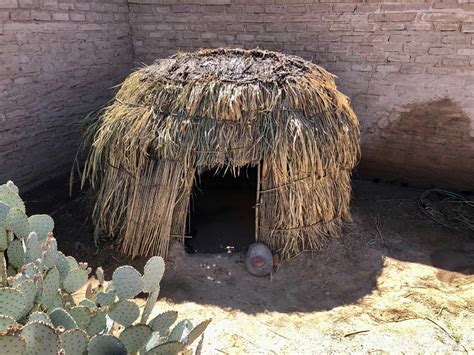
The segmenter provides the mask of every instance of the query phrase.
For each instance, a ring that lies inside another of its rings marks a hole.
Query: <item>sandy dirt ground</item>
[[[205,334],[203,354],[252,354],[369,353],[474,353],[474,238],[445,228],[426,218],[420,211],[417,204],[421,190],[387,184],[354,181],[354,197],[352,205],[354,223],[348,227],[341,239],[331,240],[321,252],[305,252],[290,260],[283,261],[278,271],[270,277],[255,278],[246,272],[242,254],[189,255],[177,241],[172,245],[155,313],[173,309],[194,323],[213,318]],[[56,236],[63,251],[94,266],[103,265],[109,274],[116,266],[128,263],[142,269],[145,259],[130,260],[119,255],[114,245],[95,247],[92,242],[92,231],[87,198],[83,196],[71,200],[67,196],[67,181],[59,180],[36,189],[25,196],[29,213],[51,213],[56,221]]]

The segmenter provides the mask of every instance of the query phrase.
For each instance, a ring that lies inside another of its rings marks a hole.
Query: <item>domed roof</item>
[[[166,59],[157,60],[149,69],[149,73],[180,82],[199,81],[219,81],[233,83],[283,83],[289,80],[296,80],[308,72],[322,68],[297,56],[285,55],[281,53],[256,49],[252,50],[234,49],[207,49],[192,53],[178,53]]]
[[[321,67],[298,57],[269,51],[234,49],[207,49],[192,53],[179,53],[169,58],[156,60],[152,65],[143,68],[134,73],[126,80],[117,96],[120,102],[132,105],[153,104],[156,111],[168,114],[184,114],[189,117],[236,121],[251,119],[260,113],[278,115],[282,111],[294,111],[310,116],[341,108],[351,113],[347,98],[337,91],[332,75]]]

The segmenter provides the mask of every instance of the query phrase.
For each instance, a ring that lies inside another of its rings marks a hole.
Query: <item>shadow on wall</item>
[[[408,182],[423,186],[433,185],[451,187],[467,190],[474,190],[474,136],[470,137],[471,125],[471,120],[458,104],[447,98],[432,101],[407,105],[400,114],[398,118],[385,125],[381,121],[379,125],[380,129],[373,136],[366,139],[367,143],[362,148],[362,160],[358,170],[361,176],[367,176],[392,181]]]

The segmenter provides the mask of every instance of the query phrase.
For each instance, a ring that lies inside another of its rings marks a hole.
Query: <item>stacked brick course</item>
[[[133,59],[127,0],[0,0],[0,183],[13,178],[21,187],[28,188],[67,171],[71,168],[78,142],[79,122],[87,113],[104,103],[111,94],[110,88],[118,83],[129,72]]]
[[[474,0],[397,1],[355,0],[109,0],[0,0],[0,182],[12,177],[22,185],[35,184],[69,168],[78,142],[78,121],[88,112],[102,104],[113,93],[109,89],[118,82],[136,65],[183,50],[223,46],[271,49],[299,55],[320,64],[338,76],[338,87],[351,98],[362,125],[362,160],[359,171],[362,175],[411,181],[425,185],[431,183],[474,190]]]
[[[350,97],[362,124],[362,143],[363,157],[359,171],[362,175],[411,181],[423,184],[431,183],[473,189],[474,182],[474,2],[466,0],[421,1],[413,0],[385,1],[275,0],[130,0],[131,19],[136,60],[146,62],[169,55],[179,50],[193,50],[203,47],[234,46],[250,48],[257,47],[296,54],[320,64],[338,76],[337,82],[340,89]]]

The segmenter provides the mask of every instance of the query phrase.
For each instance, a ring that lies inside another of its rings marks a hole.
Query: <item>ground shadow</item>
[[[424,217],[418,210],[417,203],[421,190],[386,184],[354,181],[354,197],[352,205],[354,224],[347,228],[342,239],[330,241],[322,251],[313,253],[304,253],[291,260],[285,261],[271,279],[253,277],[247,273],[242,261],[243,254],[187,254],[180,243],[173,244],[167,262],[167,271],[161,285],[161,296],[178,303],[186,301],[240,310],[247,313],[257,313],[271,311],[286,313],[319,311],[356,303],[362,298],[377,289],[377,279],[382,270],[385,257],[416,263],[436,266],[440,269],[437,275],[439,280],[449,282],[451,273],[474,274],[474,243],[469,237],[440,226]],[[29,213],[50,213],[56,221],[55,233],[60,249],[82,261],[87,261],[92,267],[103,266],[109,278],[113,269],[119,265],[131,264],[141,271],[146,258],[131,260],[120,255],[114,242],[102,243],[97,248],[92,240],[93,228],[89,216],[92,206],[88,195],[75,192],[72,200],[68,196],[68,183],[66,177],[49,182],[24,195]]]

